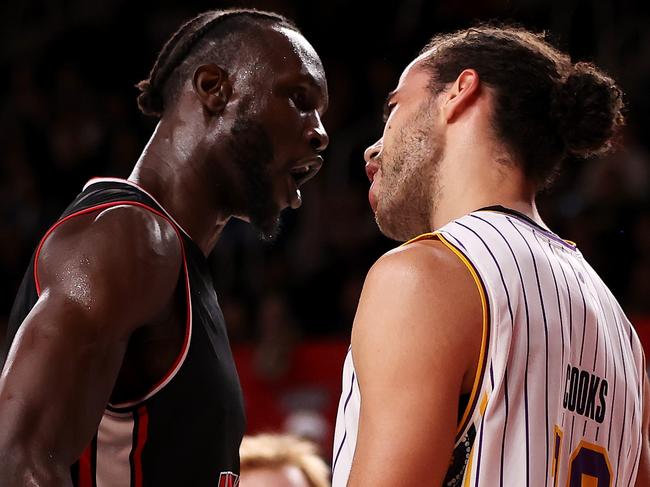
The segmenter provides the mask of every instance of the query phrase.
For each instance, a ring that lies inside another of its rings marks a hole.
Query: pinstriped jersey
[[[184,295],[185,308],[185,341],[171,369],[142,397],[120,404],[108,404],[93,439],[71,470],[74,487],[176,487],[180,486],[215,487],[237,487],[239,471],[239,446],[244,430],[243,399],[227,336],[224,320],[217,299],[207,261],[198,247],[156,200],[142,189],[128,181],[109,178],[91,180],[45,236],[43,242],[56,227],[77,216],[101,211],[107,208],[126,205],[137,206],[164,218],[175,230],[181,244],[183,262],[178,291]],[[37,263],[42,243],[37,249],[20,288],[12,310],[2,361],[24,319],[36,302],[40,293]]]
[[[634,329],[609,290],[572,243],[563,240],[518,212],[500,207],[490,207],[467,215],[446,225],[436,232],[418,238],[438,239],[464,262],[477,282],[484,310],[483,341],[477,374],[467,407],[459,423],[453,455],[444,485],[486,487],[504,486],[585,487],[634,486],[642,445],[642,403],[645,362],[642,347]],[[344,366],[343,391],[338,412],[333,461],[333,487],[345,487],[355,447],[359,409],[362,394],[356,381],[352,354],[349,350]]]

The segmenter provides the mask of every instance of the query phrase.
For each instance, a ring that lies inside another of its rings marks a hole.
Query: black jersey
[[[229,344],[223,316],[216,295],[207,262],[201,251],[169,214],[147,193],[133,183],[119,179],[92,179],[45,236],[43,242],[52,230],[70,218],[119,205],[133,205],[144,208],[164,218],[172,224],[182,244],[184,275],[186,299],[186,325],[184,345],[172,368],[144,397],[129,403],[108,404],[92,442],[72,469],[73,484],[77,487],[232,487],[238,484],[239,462],[238,450],[245,426],[242,393]],[[18,292],[10,317],[6,342],[2,354],[2,363],[22,322],[36,302],[40,291],[36,263],[42,242],[35,253]]]

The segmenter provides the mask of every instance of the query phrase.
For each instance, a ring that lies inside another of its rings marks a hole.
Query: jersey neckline
[[[475,211],[486,211],[502,213],[512,216],[539,231],[555,241],[562,244],[572,250],[577,250],[577,246],[574,242],[563,239],[552,231],[542,226],[527,215],[517,210],[499,205],[486,206]]]
[[[146,190],[136,183],[127,179],[111,177],[96,177],[91,179],[84,185],[83,190],[85,190],[92,185],[105,182],[112,182],[125,184],[137,189],[143,193],[155,202],[166,216],[170,219],[173,224],[177,226],[180,230],[188,239],[194,243],[192,238],[187,231],[183,228],[157,199]]]

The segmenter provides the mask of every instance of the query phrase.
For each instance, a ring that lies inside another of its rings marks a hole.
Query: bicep
[[[58,462],[70,465],[92,438],[115,384],[131,333],[155,317],[171,298],[178,281],[181,262],[178,240],[170,227],[155,228],[162,222],[139,209],[127,208],[77,218],[55,230],[44,244],[37,259],[40,294],[36,304],[21,324],[10,349],[0,380],[0,448],[24,449],[35,456],[54,455]]]
[[[110,340],[103,336],[101,328],[82,307],[59,296],[44,293],[24,321],[11,347],[0,383],[0,428],[4,445],[28,444],[56,455],[58,460],[69,465],[75,460],[90,441],[107,403],[121,365],[128,338]]]
[[[458,403],[465,376],[474,363],[475,335],[480,339],[481,311],[479,297],[474,283],[456,263],[443,260],[423,273],[422,262],[416,262],[416,268],[399,265],[380,275],[369,275],[363,291],[354,325],[352,346],[362,399],[360,409],[359,429],[349,486],[375,485],[380,486],[419,485],[424,477],[429,485],[441,485],[448,467],[457,426]],[[447,267],[453,282],[436,280],[436,273]]]

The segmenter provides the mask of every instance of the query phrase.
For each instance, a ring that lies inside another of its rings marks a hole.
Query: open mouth
[[[312,158],[300,161],[290,169],[290,175],[297,187],[299,187],[314,176],[320,169],[323,163],[322,157],[318,156]]]

